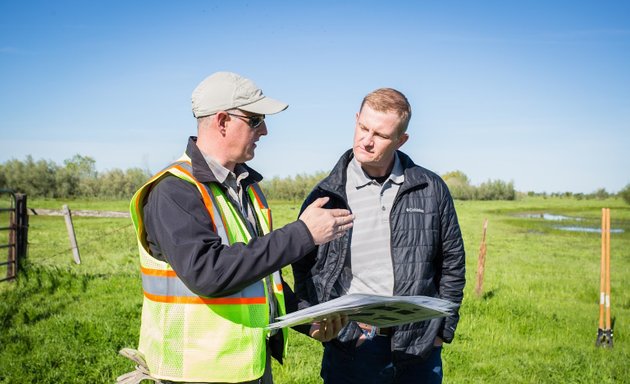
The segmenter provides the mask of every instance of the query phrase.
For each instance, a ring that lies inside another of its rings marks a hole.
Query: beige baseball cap
[[[285,110],[289,105],[263,95],[262,90],[257,87],[254,82],[237,74],[229,72],[216,72],[205,79],[195,88],[192,94],[192,112],[196,118],[210,115],[220,111],[228,110],[237,108],[251,113],[268,115],[277,113]]]

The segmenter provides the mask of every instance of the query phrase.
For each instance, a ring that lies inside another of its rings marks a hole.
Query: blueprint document
[[[388,327],[435,318],[449,316],[458,305],[451,302],[436,298],[424,296],[386,296],[367,294],[350,294],[279,317],[266,328],[271,329],[277,329],[320,320],[334,314],[347,315],[349,320],[356,321],[379,327]]]

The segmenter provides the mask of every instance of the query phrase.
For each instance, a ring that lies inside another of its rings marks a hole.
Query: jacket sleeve
[[[285,300],[286,309],[287,313],[291,313],[296,311],[301,308],[300,300],[288,284],[283,280],[283,289]],[[309,333],[311,324],[301,324],[290,327],[300,333],[310,336]]]
[[[441,298],[458,304],[455,314],[445,319],[440,337],[446,342],[452,342],[456,327],[459,320],[459,307],[463,299],[463,291],[465,284],[465,253],[463,241],[455,209],[453,200],[445,183],[441,182],[440,184],[442,191],[437,195],[442,197],[439,205],[439,209],[441,218],[440,223],[442,259],[441,277],[439,287],[439,294]]]
[[[295,283],[295,294],[298,300],[298,309],[303,309],[308,307],[317,303],[314,285],[311,272],[312,268],[315,265],[318,248],[316,245],[306,256],[296,261],[291,265]],[[304,201],[300,210],[300,215],[313,201],[322,196],[314,189]]]
[[[261,237],[255,237],[248,244],[238,243],[231,245],[223,244],[218,234],[213,232],[211,220],[195,186],[170,175],[158,183],[150,193],[144,208],[144,220],[151,252],[154,257],[168,261],[179,277],[190,290],[201,296],[222,296],[236,292],[264,277],[301,258],[316,246],[305,224],[298,220]]]

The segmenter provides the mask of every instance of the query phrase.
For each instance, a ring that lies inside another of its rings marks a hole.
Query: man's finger
[[[349,216],[337,217],[335,218],[334,223],[337,226],[348,225],[353,223],[354,217],[350,215]]]
[[[313,323],[310,330],[310,335],[313,339],[320,340],[320,334],[321,336],[320,328],[320,324],[318,323]]]
[[[329,197],[322,197],[317,199],[310,205],[319,208],[323,207],[329,200]]]
[[[350,216],[350,211],[349,211],[345,209],[330,209],[330,212],[333,217],[346,217]]]
[[[330,323],[330,319],[326,319],[324,323],[324,334],[323,336],[325,341],[329,341],[330,340],[332,335],[332,331],[333,331]]]
[[[338,316],[337,316],[333,319],[334,323],[334,327],[333,325],[334,332],[339,332],[342,327],[341,322],[342,324],[341,318]]]

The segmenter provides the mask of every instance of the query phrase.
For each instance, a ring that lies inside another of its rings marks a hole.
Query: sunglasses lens
[[[259,116],[255,116],[250,118],[250,123],[252,128],[257,128],[261,125],[264,120],[264,117]]]

